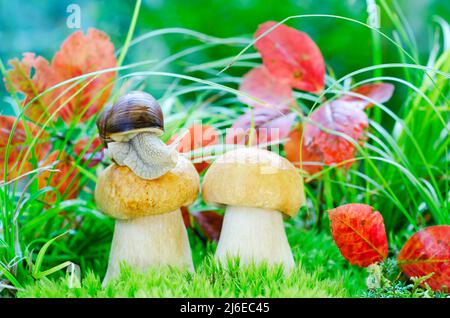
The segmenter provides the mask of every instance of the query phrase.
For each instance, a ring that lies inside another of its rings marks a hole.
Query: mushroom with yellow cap
[[[153,180],[146,180],[137,176],[127,167],[121,167],[115,164],[110,166],[99,176],[95,191],[95,198],[98,208],[104,213],[116,219],[114,234],[109,259],[105,282],[117,276],[120,271],[120,263],[125,262],[133,268],[144,271],[151,267],[166,265],[193,270],[192,257],[187,234],[180,209],[180,207],[193,203],[197,197],[199,180],[198,174],[190,161],[180,156],[176,167],[161,177]]]
[[[183,220],[180,207],[189,205],[197,199],[199,188],[199,176],[192,163],[184,157],[175,153],[160,142],[158,137],[163,131],[162,113],[157,103],[150,95],[140,92],[134,92],[119,99],[118,103],[107,109],[101,114],[97,122],[101,138],[111,151],[110,155],[114,162],[99,175],[95,190],[95,201],[100,211],[116,219],[114,232],[104,284],[119,275],[121,263],[125,262],[134,269],[146,272],[150,267],[168,266],[186,269],[193,271],[193,262],[186,229]]]
[[[249,148],[239,148],[219,156],[211,166],[204,177],[202,187],[202,195],[206,203],[226,205],[224,220],[215,256],[221,263],[226,263],[229,258],[239,257],[241,265],[265,263],[283,265],[286,272],[293,268],[295,264],[285,231],[283,221],[283,216],[294,216],[298,211],[304,200],[303,180],[299,172],[289,161],[273,152],[253,147]]]

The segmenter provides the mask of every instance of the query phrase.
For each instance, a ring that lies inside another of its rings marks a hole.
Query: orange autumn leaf
[[[81,185],[80,182],[80,176],[74,164],[74,160],[64,152],[60,154],[60,151],[53,151],[40,166],[50,165],[57,161],[56,165],[54,165],[52,170],[57,170],[55,171],[44,171],[38,178],[39,189],[48,186],[52,187],[59,193],[59,197],[63,199],[72,199],[76,197],[80,190]],[[58,194],[49,192],[46,195],[44,200],[48,203],[55,203]]]
[[[6,159],[7,147],[10,136],[12,133],[12,137],[9,149],[9,154],[7,162],[7,180],[10,180],[33,169],[32,156],[36,156],[36,163],[46,156],[46,154],[51,150],[51,144],[49,136],[46,132],[39,133],[41,128],[38,126],[28,122],[19,121],[14,131],[12,131],[16,117],[8,116],[0,116],[0,180],[4,180],[4,170]],[[27,157],[24,157],[34,137],[38,138],[33,149],[32,149]],[[26,129],[29,131],[30,136],[28,139]],[[23,168],[20,172],[20,167],[23,163]]]
[[[114,68],[117,64],[114,52],[114,47],[109,38],[104,32],[91,28],[85,36],[80,30],[69,36],[63,43],[60,49],[55,55],[52,61],[52,66],[59,75],[62,81],[85,74],[109,68]],[[95,77],[90,77],[74,87],[64,96],[66,100],[84,85],[90,83],[83,90],[64,107],[60,113],[61,116],[65,122],[70,122],[76,116],[82,114],[81,121],[83,122],[100,111],[110,94],[112,89],[112,84],[116,76],[116,72],[108,72]],[[69,88],[69,84],[64,87]]]
[[[105,33],[95,29],[89,29],[88,34],[84,35],[81,31],[75,32],[66,39],[54,57],[51,64],[44,58],[40,56],[36,57],[33,53],[25,53],[22,60],[14,59],[8,62],[13,68],[7,72],[13,88],[25,95],[24,105],[45,91],[60,83],[82,75],[116,66],[117,62],[114,53],[114,47]],[[55,121],[59,116],[67,123],[71,122],[76,116],[81,116],[81,121],[85,121],[100,110],[106,101],[112,89],[112,85],[117,72],[108,72],[101,75],[88,77],[76,85],[72,82],[45,93],[30,105],[25,111],[26,116],[35,122],[42,123],[61,106],[62,107],[57,116],[52,117]],[[60,95],[74,84],[74,86],[62,96]],[[80,89],[82,90],[74,96],[72,96]],[[30,76],[33,70],[35,75]]]
[[[333,238],[341,253],[351,264],[366,267],[372,264],[385,260],[388,253],[388,247],[386,233],[383,219],[380,213],[374,210],[371,206],[364,204],[347,204],[328,211],[331,229]]]
[[[24,94],[25,98],[22,103],[25,106],[34,99],[35,99],[24,111],[25,115],[36,123],[42,124],[57,108],[58,104],[55,100],[60,90],[58,89],[44,93],[48,89],[57,84],[60,80],[59,76],[51,66],[46,59],[40,56],[36,57],[34,53],[24,53],[21,62],[17,58],[9,61],[9,64],[13,67],[7,73],[10,81],[15,90]],[[5,86],[10,90],[9,84]],[[32,71],[35,73],[31,76]]]
[[[409,277],[422,277],[431,274],[433,275],[429,278],[424,281],[435,291],[440,290],[446,292],[450,292],[450,225],[442,225],[440,226],[431,226],[423,229],[411,236],[399,253],[397,260],[402,271]]]
[[[186,153],[197,149],[218,144],[219,139],[219,135],[217,131],[212,126],[204,125],[192,125],[188,130],[186,134],[182,137],[177,146],[177,151]],[[209,160],[205,160],[194,164],[199,173],[206,169],[209,166],[210,162]],[[178,134],[174,134],[168,142],[169,145],[178,138]],[[192,160],[201,159],[197,157],[193,157]]]
[[[255,48],[260,52],[264,64],[268,69],[272,75],[280,79],[287,80],[291,86],[300,90],[316,93],[323,90],[325,78],[325,64],[320,50],[311,38],[305,33],[281,24],[258,40],[255,44]],[[276,22],[270,21],[259,26],[253,38],[257,38],[276,25]]]
[[[288,136],[287,141],[284,146],[284,149],[287,159],[291,162],[297,167],[302,169],[310,174],[314,174],[321,171],[324,165],[322,153],[315,147],[306,147],[304,143],[301,143],[302,135],[302,128],[299,124],[299,126],[291,131]]]

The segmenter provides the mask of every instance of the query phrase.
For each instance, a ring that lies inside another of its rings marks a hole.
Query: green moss
[[[300,230],[289,222],[286,228],[290,243],[293,249],[294,257],[298,265],[289,276],[285,276],[280,269],[269,269],[264,265],[257,268],[239,269],[236,264],[229,264],[228,268],[224,269],[211,260],[211,256],[215,249],[215,244],[209,244],[205,247],[199,240],[191,235],[191,244],[197,272],[193,274],[168,269],[157,271],[152,271],[145,275],[132,272],[129,268],[123,268],[121,277],[103,289],[101,285],[102,271],[88,271],[84,273],[80,288],[70,289],[65,278],[61,278],[58,274],[36,281],[17,293],[18,297],[351,297],[360,296],[366,291],[365,282],[366,272],[362,269],[350,265],[340,254],[329,233],[323,232]]]
[[[121,275],[118,279],[109,283],[106,287],[102,289],[100,277],[90,271],[81,282],[81,288],[69,288],[67,280],[62,278],[55,281],[45,278],[30,285],[18,293],[17,297],[344,297],[349,296],[341,279],[320,279],[318,274],[307,272],[301,265],[294,269],[291,274],[285,276],[281,268],[270,269],[265,265],[255,268],[239,269],[235,264],[223,269],[207,258],[195,274],[170,269],[158,270],[153,270],[146,274],[142,274],[131,271],[128,267],[123,267]]]
[[[371,298],[447,298],[450,296],[448,294],[441,292],[436,292],[432,290],[427,286],[424,288],[420,287],[414,280],[413,283],[409,283],[402,281],[397,281],[397,282],[390,284],[387,286],[370,290],[363,294],[364,297]]]

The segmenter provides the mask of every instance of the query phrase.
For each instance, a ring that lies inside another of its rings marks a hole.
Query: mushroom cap
[[[289,161],[273,152],[256,148],[240,148],[226,153],[216,159],[204,176],[202,187],[202,195],[206,203],[260,208],[279,211],[291,216],[295,215],[305,200],[304,195],[303,180],[299,172]]]
[[[104,144],[114,141],[128,141],[132,137],[138,133],[145,132],[152,132],[161,135],[164,131],[164,120],[162,111],[159,104],[150,94],[140,91],[132,91],[122,96],[112,105],[105,108],[96,121],[100,136]]]
[[[150,180],[143,179],[135,175],[128,167],[112,164],[101,173],[98,178],[95,190],[95,200],[98,208],[105,214],[117,219],[130,219],[152,215],[167,213],[175,210],[183,206],[189,205],[195,201],[198,195],[199,185],[199,176],[191,161],[180,155],[177,166],[159,178]]]

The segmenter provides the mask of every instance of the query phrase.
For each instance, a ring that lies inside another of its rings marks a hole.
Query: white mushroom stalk
[[[173,145],[169,146],[162,142],[156,133],[148,132],[142,132],[133,136],[128,140],[121,142],[120,141],[110,142],[108,145],[107,155],[120,166],[127,166],[138,176],[145,179],[156,179],[163,175],[175,167],[178,159],[178,153]]]
[[[120,267],[125,263],[133,267],[133,269],[142,272],[148,271],[150,265],[153,268],[163,267],[169,265],[173,267],[184,268],[190,271],[194,270],[188,236],[186,230],[181,213],[180,208],[172,212],[127,220],[117,220],[115,226],[114,234],[109,259],[108,269],[103,282],[105,286],[109,280],[118,276],[120,272]]]
[[[246,265],[257,264],[266,262],[268,265],[281,264],[286,272],[290,271],[295,265],[293,257],[284,228],[283,217],[282,213],[274,210],[237,206],[227,206],[226,209],[219,243],[217,248],[215,257],[221,262],[225,264],[230,259],[234,259],[239,258],[241,265]]]

